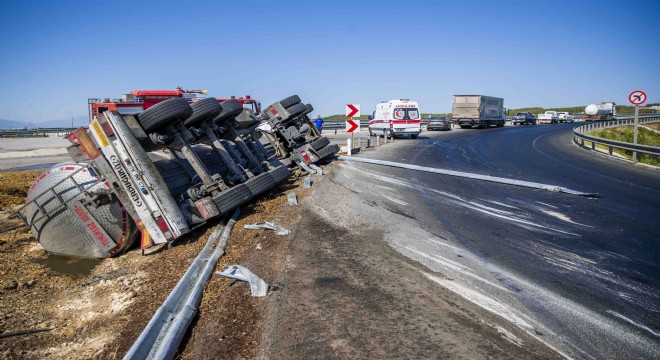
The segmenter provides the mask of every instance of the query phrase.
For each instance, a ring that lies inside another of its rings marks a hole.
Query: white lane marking
[[[555,211],[547,210],[540,210],[544,213],[548,215],[552,216],[565,222],[586,227],[593,228],[593,226],[591,226],[575,222],[569,217],[566,215]]]
[[[514,209],[515,209],[519,210],[520,208],[510,205],[506,204],[496,201],[492,200],[480,199],[480,200],[494,204],[509,208]]]
[[[493,298],[475,291],[455,282],[450,280],[441,278],[432,274],[421,271],[423,272],[421,273],[431,280],[459,295],[463,297],[467,300],[483,308],[488,311],[501,316],[509,320],[521,328],[529,330],[533,330],[533,325],[524,320],[513,308],[493,299]]]
[[[428,238],[427,240],[432,242],[438,245],[445,246],[453,249],[457,251],[463,251],[463,249],[457,247],[452,245],[450,245],[440,241]]]
[[[535,201],[536,203],[549,207],[556,209],[558,209],[558,207],[556,206],[545,203],[539,201]]]
[[[404,248],[427,259],[435,262],[439,264],[455,271],[462,275],[466,275],[480,282],[487,284],[500,290],[506,292],[511,293],[511,291],[499,285],[481,277],[471,272],[470,268],[466,266],[448,259],[439,255],[435,254],[428,254],[407,246],[401,246]]]
[[[458,272],[462,272],[464,270],[468,270],[470,269],[460,264],[454,262],[447,259],[442,258],[438,256],[432,256],[428,254],[410,247],[403,245],[402,247],[407,250],[416,254],[424,258],[435,262],[445,267],[453,270]]]
[[[382,196],[389,200],[395,203],[405,206],[409,205],[409,204],[405,202],[391,197],[386,195],[384,195]]]
[[[494,314],[502,317],[510,321],[528,334],[546,345],[567,359],[573,359],[572,357],[558,349],[547,341],[547,339],[537,336],[532,325],[523,320],[516,311],[512,308],[494,300],[492,298],[472,290],[454,282],[440,278],[431,274],[421,271],[426,277],[480,307]]]
[[[616,312],[612,310],[607,310],[606,312],[633,325],[637,327],[650,333],[656,337],[660,337],[660,333],[657,332],[642,324],[639,324],[623,315]]]
[[[511,342],[519,347],[522,347],[523,343],[523,341],[512,333],[504,328],[498,325],[495,327],[497,331],[503,335],[505,339]]]

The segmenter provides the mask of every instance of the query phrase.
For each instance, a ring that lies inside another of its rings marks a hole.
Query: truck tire
[[[193,110],[192,114],[189,118],[184,121],[184,126],[194,126],[200,122],[209,118],[217,116],[222,110],[222,106],[218,103],[217,99],[213,97],[209,97],[194,103],[190,106]]]
[[[323,148],[330,144],[330,140],[326,137],[321,137],[317,139],[316,139],[310,143],[310,145],[314,150],[318,150]]]
[[[298,95],[293,95],[281,100],[280,102],[279,102],[282,107],[287,108],[300,103],[302,101],[301,100]]]
[[[139,122],[147,133],[153,132],[178,120],[183,120],[188,118],[192,115],[193,110],[185,99],[177,97],[163,101],[143,111],[137,115]]]
[[[299,103],[285,109],[288,113],[289,111],[290,117],[288,118],[292,118],[303,113],[303,112],[307,110],[307,108],[305,104]]]
[[[412,139],[417,139],[418,135],[414,134],[412,134],[410,135]]]
[[[306,115],[312,113],[314,109],[312,105],[310,104],[306,104],[306,109],[303,113],[303,115]]]
[[[235,117],[243,111],[243,107],[241,103],[235,99],[231,99],[224,101],[220,104],[223,110],[214,118],[213,117],[213,122],[217,123]]]
[[[318,153],[319,159],[322,159],[330,155],[337,154],[340,150],[340,149],[338,145],[332,144],[334,145],[329,145],[322,149],[316,152]]]

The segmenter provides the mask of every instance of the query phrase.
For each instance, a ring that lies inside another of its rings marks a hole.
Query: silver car
[[[451,125],[450,120],[443,116],[434,116],[436,117],[431,117],[427,118],[427,130],[434,130],[438,129],[443,130],[451,130]]]

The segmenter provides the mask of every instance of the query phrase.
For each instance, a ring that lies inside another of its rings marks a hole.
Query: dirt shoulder
[[[0,335],[0,358],[5,359],[115,359],[121,359],[204,245],[219,219],[176,241],[173,247],[150,250],[145,257],[137,248],[115,258],[87,261],[54,256],[45,252],[27,229],[20,227],[13,229],[18,223],[7,218],[11,211],[23,203],[27,188],[40,171],[0,173]],[[244,224],[277,220],[289,191],[298,191],[302,179],[295,176],[242,209],[242,214],[230,238],[225,256],[220,259],[217,269],[222,270],[223,265],[239,263],[261,243],[263,247],[261,252],[266,253],[274,240],[269,240],[268,235],[241,229]],[[222,297],[224,290],[234,288],[229,281],[214,276],[205,290],[200,318],[205,319],[221,299],[231,299],[232,293]],[[241,341],[226,350],[228,354],[249,354],[255,348],[253,343]],[[256,324],[258,319],[254,318],[240,307],[232,319]],[[8,333],[38,328],[50,328],[50,331],[4,338]],[[210,327],[216,329],[225,322],[215,320]],[[200,320],[194,329],[203,328],[204,322]]]

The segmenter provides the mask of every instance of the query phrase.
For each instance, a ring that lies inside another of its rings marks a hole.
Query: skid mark
[[[566,222],[577,225],[593,228],[593,226],[591,226],[575,222],[568,216],[564,214],[555,211],[547,210],[542,210],[543,213],[547,214],[563,221]]]
[[[616,312],[612,310],[607,310],[606,312],[620,319],[621,319],[638,328],[648,332],[654,336],[660,338],[660,333],[657,332],[642,324],[640,324],[628,318],[623,315]]]
[[[510,205],[502,203],[497,201],[484,199],[478,199],[480,200],[491,203],[497,205],[513,209],[516,209],[518,210],[521,209],[515,206]]]
[[[538,201],[534,201],[537,203],[551,208],[558,209],[558,207],[553,205],[548,204],[543,202]]]

